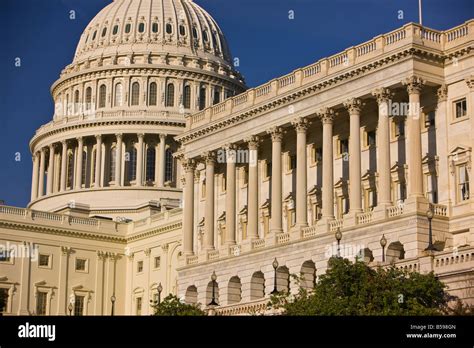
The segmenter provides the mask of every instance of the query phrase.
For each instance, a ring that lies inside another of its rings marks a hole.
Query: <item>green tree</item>
[[[394,267],[386,269],[380,267],[375,269],[367,266],[364,262],[357,261],[353,263],[345,258],[330,258],[327,272],[320,277],[313,290],[308,291],[300,287],[299,293],[293,296],[287,293],[280,293],[272,297],[268,306],[281,310],[283,315],[412,315],[429,315],[456,314],[448,306],[449,302],[456,299],[445,291],[446,286],[432,273],[424,274],[399,270]],[[457,309],[467,314],[470,310],[458,305]]]
[[[159,316],[202,316],[207,314],[202,310],[201,310],[199,305],[188,304],[181,302],[179,298],[171,294],[164,298],[160,303],[153,306],[155,311],[154,315]]]

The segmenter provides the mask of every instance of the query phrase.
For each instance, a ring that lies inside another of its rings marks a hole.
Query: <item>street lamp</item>
[[[387,243],[387,241],[384,235],[383,235],[381,239],[380,240],[380,244],[382,247],[382,262],[385,262],[385,247]]]
[[[111,316],[114,316],[114,310],[116,299],[115,294],[113,294],[110,299],[112,304],[111,311]]]
[[[69,316],[72,316],[72,312],[74,307],[75,299],[75,298],[74,294],[71,294],[69,298],[69,303],[68,308],[69,312]]]
[[[161,302],[161,293],[163,290],[163,286],[162,288],[161,282],[160,282],[157,288],[158,294],[158,304],[162,303]]]
[[[277,269],[279,265],[279,264],[276,258],[275,258],[272,264],[272,265],[274,269],[274,288],[271,294],[274,295],[278,293],[277,286]]]
[[[429,236],[428,247],[424,250],[427,251],[435,251],[436,249],[433,244],[432,239],[432,221],[434,214],[433,210],[431,204],[427,212],[426,213],[427,219],[428,217],[429,227]]]
[[[218,304],[215,300],[215,288],[217,276],[216,277],[215,270],[211,276],[212,284],[212,299],[208,306],[217,306]]]
[[[337,241],[337,256],[339,259],[340,255],[340,241],[342,238],[342,234],[340,230],[340,228],[338,228],[335,234],[335,237]]]

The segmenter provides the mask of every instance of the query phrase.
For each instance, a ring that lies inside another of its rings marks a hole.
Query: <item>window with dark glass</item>
[[[0,302],[0,313],[5,313],[7,312],[8,298],[9,298],[8,289],[4,288],[0,288],[0,298],[1,298],[4,300]]]
[[[97,33],[97,31],[94,31],[92,38],[92,41],[94,41],[96,37]]]
[[[40,254],[39,257],[38,261],[38,265],[42,267],[49,267],[50,257],[50,255]]]
[[[143,261],[138,261],[137,264],[137,272],[139,273],[143,271]]]
[[[208,37],[207,31],[203,31],[202,33],[204,41],[207,42],[208,42],[209,38]]]
[[[216,35],[213,31],[212,36],[212,42],[214,47],[218,46],[217,45],[217,40]]]
[[[376,144],[376,131],[374,130],[372,130],[367,132],[367,141],[366,146],[375,146]]]
[[[125,33],[128,33],[126,34],[130,33],[131,28],[131,24],[127,23],[129,24],[126,24],[125,29]]]
[[[74,155],[71,153],[68,154],[67,171],[67,186],[68,188],[72,188],[73,187],[74,169]]]
[[[169,107],[173,107],[174,105],[174,85],[171,83],[170,82],[167,86],[166,95],[166,106]]]
[[[185,36],[186,34],[185,27],[184,25],[180,25],[179,28],[179,32],[181,36]]]
[[[40,315],[46,315],[47,295],[47,294],[48,293],[39,291],[36,295],[36,315],[42,316]]]
[[[193,27],[192,30],[193,35],[194,39],[197,39],[198,37],[198,33],[196,27]]]
[[[155,157],[156,153],[155,148],[151,147],[148,147],[146,155],[146,181],[149,182],[153,182],[155,178]]]
[[[77,258],[76,261],[75,266],[75,270],[78,271],[86,271],[87,264],[87,260],[85,259]]]
[[[339,154],[343,154],[348,153],[348,139],[341,139],[339,143]]]
[[[100,108],[104,108],[105,107],[106,99],[106,85],[102,84],[99,89],[99,103],[98,107]]]
[[[129,155],[128,161],[126,161],[126,168],[128,181],[132,181],[136,180],[136,174],[137,156],[137,152],[136,148],[132,146],[128,151],[129,153],[128,157]]]
[[[116,160],[116,149],[117,148],[113,147],[110,149],[109,156],[109,181],[115,181]]]
[[[433,111],[429,111],[425,116],[425,127],[427,128],[431,128],[429,127],[435,126],[435,112]]]
[[[76,295],[75,297],[74,306],[74,315],[77,316],[83,316],[84,306],[84,301],[85,297]]]
[[[172,25],[169,23],[167,23],[166,26],[166,33],[168,34],[172,34]]]
[[[118,27],[119,29],[118,25],[115,25],[113,28],[113,35],[116,35],[118,32]]]
[[[138,30],[139,33],[143,33],[145,29],[145,24],[143,23],[139,23]]]
[[[101,36],[104,37],[106,35],[107,29],[105,26],[102,31],[102,32]]]
[[[169,181],[169,182],[173,181],[173,155],[171,149],[166,149],[165,158],[166,159],[165,164],[165,181]]]
[[[157,33],[159,28],[158,26],[158,22],[157,24],[156,22],[152,24],[152,31],[153,33]]]
[[[219,88],[215,88],[214,93],[213,100],[213,104],[216,104],[220,102],[220,90]]]
[[[91,87],[87,87],[86,90],[85,102],[86,104],[86,110],[90,110],[91,108],[91,103],[92,91]]]
[[[150,85],[149,90],[149,105],[157,105],[157,84],[154,82],[153,81]]]
[[[131,105],[134,106],[139,105],[139,84],[138,82],[134,82],[132,85],[131,101]]]
[[[467,104],[466,99],[462,99],[455,102],[455,116],[456,118],[460,118],[466,116],[467,114]]]
[[[0,262],[10,262],[11,258],[11,253],[10,251],[3,248],[1,249],[0,250]]]
[[[206,107],[206,89],[205,87],[201,87],[200,89],[199,102],[199,109],[202,110]]]
[[[183,95],[183,105],[185,109],[189,109],[191,105],[191,87],[188,85],[187,84],[184,88]]]

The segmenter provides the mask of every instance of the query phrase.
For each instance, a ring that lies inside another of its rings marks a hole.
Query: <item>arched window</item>
[[[215,32],[212,32],[212,39],[213,47],[216,47],[217,45],[217,40]]]
[[[96,37],[97,33],[97,31],[94,31],[92,38],[92,41],[94,41]]]
[[[102,31],[102,32],[101,36],[104,37],[105,36],[107,31],[107,27],[104,27]]]
[[[72,189],[73,187],[74,169],[74,154],[71,152],[69,152],[67,156],[67,187]]]
[[[264,274],[260,271],[258,271],[253,274],[251,278],[250,289],[250,300],[256,300],[264,297],[265,295],[265,281]]]
[[[114,25],[113,30],[113,35],[115,35],[119,32],[118,31],[119,26],[118,25]]]
[[[154,33],[158,33],[159,28],[158,23],[157,24],[156,22],[152,24],[152,32]]]
[[[91,184],[95,184],[96,163],[97,151],[96,149],[95,149],[93,149],[91,157],[91,166],[92,168],[90,176],[90,180]]]
[[[167,148],[169,149],[166,149],[165,158],[165,181],[173,182],[173,155],[171,149]]]
[[[74,113],[76,114],[80,112],[79,97],[79,90],[76,90],[74,94]]]
[[[169,23],[167,23],[166,26],[166,33],[168,34],[172,34],[172,25]]]
[[[91,87],[87,87],[86,90],[85,96],[86,110],[90,110],[91,108],[91,103],[92,91]]]
[[[126,168],[125,168],[127,175],[127,181],[130,182],[136,180],[136,175],[137,155],[137,151],[133,143],[127,150],[128,154],[126,156],[126,163],[125,161]]]
[[[166,106],[171,107],[175,106],[174,105],[174,84],[170,83],[167,85],[166,98]]]
[[[242,286],[240,278],[238,276],[234,276],[229,280],[228,287],[228,303],[230,304],[239,303],[242,299]]]
[[[194,39],[198,39],[198,33],[196,27],[193,27],[192,30],[193,35]]]
[[[65,114],[68,115],[70,114],[70,109],[69,98],[69,94],[66,94],[65,110]]]
[[[205,29],[202,33],[203,37],[203,40],[206,42],[210,41],[209,40],[208,34],[206,30]]]
[[[131,29],[131,25],[129,22],[127,25],[126,23],[125,29],[125,33],[128,33],[126,34],[130,33]]]
[[[149,87],[149,105],[157,105],[157,84],[154,82],[152,82]]]
[[[204,86],[200,88],[199,106],[199,109],[202,110],[206,107],[206,89]]]
[[[217,87],[214,89],[213,104],[216,104],[220,102],[220,88]]]
[[[145,30],[145,25],[142,21],[140,24],[139,22],[138,31],[139,33],[143,33]]]
[[[106,99],[106,85],[104,84],[102,84],[99,89],[99,108],[103,108],[105,107]]]
[[[81,182],[85,187],[86,185],[86,180],[88,158],[87,157],[87,152],[85,149],[83,152],[83,159],[81,171],[81,178],[82,176]]]
[[[115,146],[113,146],[110,148],[109,155],[109,181],[115,181],[116,175],[116,161],[117,157],[116,154],[116,150]]]
[[[187,84],[184,88],[183,95],[183,104],[185,109],[189,109],[191,105],[191,87],[188,85]]]
[[[146,183],[153,182],[155,178],[155,156],[156,152],[154,147],[149,147],[147,148],[146,159]]]
[[[179,27],[179,32],[181,36],[185,36],[186,35],[185,26],[181,24]]]
[[[134,82],[132,85],[131,101],[131,105],[134,106],[139,105],[139,88],[140,90],[139,84],[138,82]]]
[[[115,86],[115,96],[114,105],[117,106],[122,106],[123,104],[123,87],[122,83],[117,83]]]

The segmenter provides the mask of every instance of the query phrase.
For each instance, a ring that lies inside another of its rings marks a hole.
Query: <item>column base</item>
[[[429,208],[430,203],[429,202],[424,196],[410,196],[405,202],[404,207],[404,211],[407,212],[416,212],[421,214],[425,214]]]
[[[351,211],[350,210],[348,214],[344,215],[344,226],[348,227],[357,225],[357,215],[363,212],[361,208],[360,210],[355,210]]]
[[[334,216],[324,216],[319,220],[317,221],[316,225],[317,233],[325,233],[329,232],[330,229],[329,224],[331,221],[335,220]]]
[[[393,204],[388,202],[384,202],[382,203],[378,203],[376,207],[374,207],[373,214],[373,220],[381,220],[386,219],[387,215],[387,208],[393,205]]]

